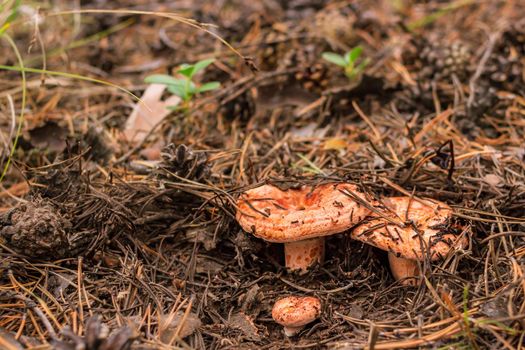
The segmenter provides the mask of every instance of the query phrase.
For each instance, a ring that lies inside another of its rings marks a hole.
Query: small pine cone
[[[329,74],[328,70],[326,66],[319,63],[306,67],[300,71],[295,74],[295,78],[299,81],[304,88],[310,91],[318,91],[322,92],[329,84]]]
[[[55,340],[53,345],[55,350],[74,350],[78,349],[97,350],[129,350],[131,347],[134,341],[139,335],[137,331],[127,326],[125,326],[117,330],[110,335],[108,327],[103,323],[101,321],[101,316],[95,315],[88,320],[86,324],[84,336],[80,336],[74,333],[66,326],[61,332],[66,340]]]
[[[204,153],[196,153],[183,144],[182,144],[177,147],[173,144],[166,146],[161,153],[163,160],[156,173],[161,177],[173,180],[175,180],[179,177],[198,182],[203,180],[210,175],[210,168],[207,155]]]
[[[459,41],[455,41],[451,45],[435,44],[430,44],[423,48],[421,55],[423,66],[422,72],[423,76],[429,77],[438,80],[446,79],[451,77],[454,73],[458,78],[462,79],[468,76],[472,54],[470,50],[466,45]]]
[[[19,253],[32,258],[49,258],[58,259],[74,255],[75,253],[84,242],[72,239],[69,232],[72,226],[71,222],[59,212],[55,205],[46,199],[36,198],[31,201],[23,203],[14,208],[0,217],[0,241],[4,241],[7,246]]]

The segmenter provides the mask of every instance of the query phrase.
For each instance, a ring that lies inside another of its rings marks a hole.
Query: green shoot
[[[6,40],[13,50],[18,61],[23,67],[23,61],[19,51],[13,39],[5,33],[9,28],[18,15],[18,11],[21,1],[19,0],[8,0],[2,2],[0,5],[0,37],[2,37]],[[12,148],[9,154],[6,162],[0,174],[0,183],[2,182],[8,170],[17,145],[17,143],[22,131],[22,125],[24,118],[24,112],[26,105],[26,99],[27,93],[25,72],[21,71],[22,81],[22,106],[19,118],[18,126]]]
[[[322,58],[329,62],[338,66],[344,69],[344,73],[350,81],[358,80],[366,67],[370,61],[368,58],[359,60],[361,56],[363,50],[361,46],[357,46],[348,52],[343,56],[333,52],[325,52],[322,54]]]
[[[325,176],[327,175],[325,172],[312,162],[312,161],[302,154],[298,153],[297,156],[302,160],[307,163],[307,166],[301,167],[300,168],[297,164],[293,164],[292,167],[301,169],[302,171],[317,174],[321,174]]]
[[[220,87],[220,82],[209,82],[198,85],[193,81],[194,76],[201,71],[214,62],[214,59],[206,59],[193,64],[182,64],[177,71],[180,78],[174,77],[170,75],[160,74],[151,75],[145,78],[146,83],[155,84],[153,83],[166,85],[169,92],[180,97],[184,103],[183,109],[187,109],[188,105],[195,95],[198,94],[216,89]],[[179,109],[176,107],[167,107],[171,109]]]
[[[20,137],[22,133],[22,125],[24,121],[24,111],[26,107],[27,95],[27,83],[25,71],[23,65],[23,61],[19,51],[13,39],[9,35],[2,33],[1,35],[9,44],[12,48],[18,61],[21,66],[22,92],[22,96],[21,107],[16,134],[13,143],[12,147],[6,162],[2,171],[0,175],[0,183],[2,182],[8,171],[14,155]]]
[[[4,1],[0,4],[0,36],[4,34],[6,30],[10,27],[12,22],[17,18],[18,14],[18,10],[22,0],[8,0]]]

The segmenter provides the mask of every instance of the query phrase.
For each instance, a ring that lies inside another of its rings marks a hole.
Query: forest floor
[[[525,342],[525,4],[520,1],[318,1],[314,0],[208,1],[95,0],[78,2],[24,2],[18,8],[9,0],[0,8],[3,27],[0,87],[0,166],[6,170],[0,189],[0,349],[69,349],[321,349],[520,349]],[[327,181],[351,181],[379,196],[411,195],[439,200],[451,206],[469,244],[426,267],[424,282],[408,287],[392,279],[386,252],[350,239],[348,232],[328,237],[325,261],[302,275],[285,271],[281,247],[256,238],[242,230],[235,219],[236,200],[245,188],[272,181],[288,186]],[[272,304],[285,295],[310,295],[321,299],[322,316],[289,339],[271,317]],[[183,101],[160,86],[143,81],[153,74],[174,74],[182,63],[194,63],[210,57],[216,60],[193,78],[196,83],[219,81],[221,86]],[[346,53],[359,46],[363,49],[353,74],[322,58],[324,52]],[[13,8],[18,11],[17,19],[7,18]]]

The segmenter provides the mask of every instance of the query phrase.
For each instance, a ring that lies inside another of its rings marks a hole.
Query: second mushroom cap
[[[453,233],[454,229],[451,223],[452,209],[444,203],[428,199],[416,199],[408,197],[391,197],[382,199],[384,216],[374,216],[366,220],[352,231],[352,238],[374,246],[406,259],[421,260],[427,255],[433,260],[445,256],[456,242],[458,237]],[[466,239],[462,239],[459,244],[462,248],[466,243]]]

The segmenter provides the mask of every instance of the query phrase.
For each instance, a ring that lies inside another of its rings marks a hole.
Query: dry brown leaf
[[[137,102],[133,110],[126,123],[125,128],[123,133],[126,140],[134,144],[138,144],[147,136],[154,126],[164,119],[171,111],[166,107],[171,106],[177,106],[182,100],[174,94],[165,100],[162,100],[162,95],[166,87],[165,85],[157,84],[151,84],[144,92],[143,96],[141,96],[142,102]]]

